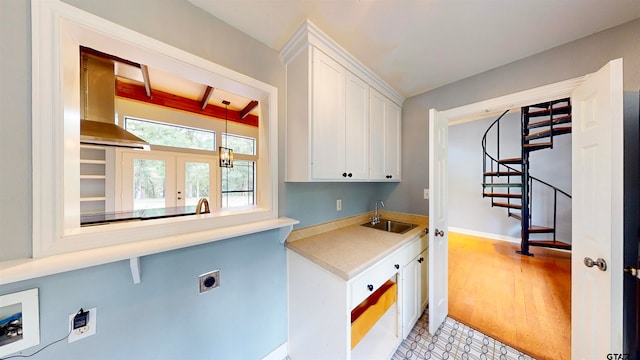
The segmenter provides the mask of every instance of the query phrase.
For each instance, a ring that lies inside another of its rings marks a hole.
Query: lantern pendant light
[[[228,106],[230,102],[226,100],[221,101],[226,106],[225,113],[225,128],[224,147],[222,146],[219,147],[219,163],[220,167],[229,168],[233,168],[233,149],[227,148],[228,130]]]

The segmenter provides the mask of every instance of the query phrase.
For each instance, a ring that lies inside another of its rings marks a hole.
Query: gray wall
[[[40,287],[41,345],[66,335],[67,316],[81,307],[98,307],[98,334],[74,344],[59,343],[39,354],[40,358],[65,359],[86,356],[93,358],[242,358],[255,359],[264,356],[286,341],[286,264],[284,247],[278,243],[276,230],[142,258],[142,284],[133,285],[126,261],[2,286],[0,294]],[[31,257],[31,60],[30,0],[0,0],[0,220],[0,261]],[[64,0],[74,6],[277,87],[279,91],[279,152],[284,153],[284,68],[278,53],[183,0]],[[287,185],[281,180],[279,184],[279,215],[302,219],[301,225],[309,225],[368,211],[376,199],[382,199],[394,189],[394,185],[369,184],[359,187],[353,184],[299,184]],[[199,274],[218,268],[222,270],[222,286],[211,294],[197,295],[194,281]],[[279,157],[279,178],[284,180],[284,156]],[[337,198],[343,198],[343,211],[336,213],[335,202]]]
[[[640,86],[640,42],[637,37],[640,32],[640,18],[628,23],[497,68],[410,98],[403,104],[402,154],[412,154],[412,156],[403,156],[403,181],[394,192],[388,204],[402,212],[428,214],[428,203],[416,200],[428,186],[428,110],[432,108],[444,110],[548,84],[581,76],[596,71],[610,60],[620,57],[624,58],[624,90],[637,91]],[[435,72],[440,69],[428,69]]]
[[[486,130],[498,117],[494,117],[456,125],[449,127],[449,226],[463,229],[516,238],[520,237],[520,221],[507,216],[507,208],[491,207],[491,198],[482,198],[482,153],[481,140]],[[541,180],[550,183],[571,195],[571,135],[554,136],[554,148],[532,152],[530,156],[530,174]],[[520,111],[511,111],[500,120],[500,158],[520,157]],[[553,190],[534,182],[532,204],[532,225],[553,227]],[[558,212],[557,239],[571,244],[571,199],[558,195]],[[495,126],[487,137],[487,149],[492,156],[497,157]],[[551,239],[549,234],[532,234],[531,239]],[[496,178],[496,182],[505,182],[506,180]],[[496,199],[497,202],[505,202],[505,199]],[[520,182],[518,178],[511,178],[515,182]]]

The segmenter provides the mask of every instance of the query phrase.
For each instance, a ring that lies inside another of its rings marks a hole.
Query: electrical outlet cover
[[[68,344],[95,334],[96,333],[97,313],[97,308],[92,308],[90,309],[86,309],[86,311],[89,311],[89,317],[87,326],[72,331],[73,320],[76,313],[71,314],[69,315],[68,330],[70,333],[68,337]]]

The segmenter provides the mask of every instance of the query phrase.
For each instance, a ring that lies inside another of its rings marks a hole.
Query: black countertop
[[[135,221],[139,221],[180,216],[191,215],[196,214],[196,206],[184,206],[182,207],[156,208],[117,212],[98,213],[90,214],[82,214],[80,221],[82,226],[87,226],[104,224],[118,222]]]

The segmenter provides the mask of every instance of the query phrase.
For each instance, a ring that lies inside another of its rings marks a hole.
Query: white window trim
[[[148,37],[56,0],[32,0],[32,75],[33,225],[33,257],[36,258],[104,247],[119,247],[118,261],[129,251],[120,245],[142,241],[155,252],[164,251],[165,247],[149,242],[173,237],[181,241],[166,247],[173,249],[184,246],[250,233],[242,225],[257,229],[272,228],[264,221],[281,224],[297,221],[277,221],[278,197],[277,170],[277,88]],[[241,95],[260,101],[259,134],[258,150],[259,156],[257,171],[258,206],[240,211],[225,210],[209,214],[152,221],[147,224],[133,223],[79,228],[79,84],[79,63],[78,48],[81,44],[143,63],[166,69],[177,66],[205,82],[220,88],[232,89]],[[105,258],[94,261],[101,264],[110,260]],[[136,253],[149,253],[138,248]]]

